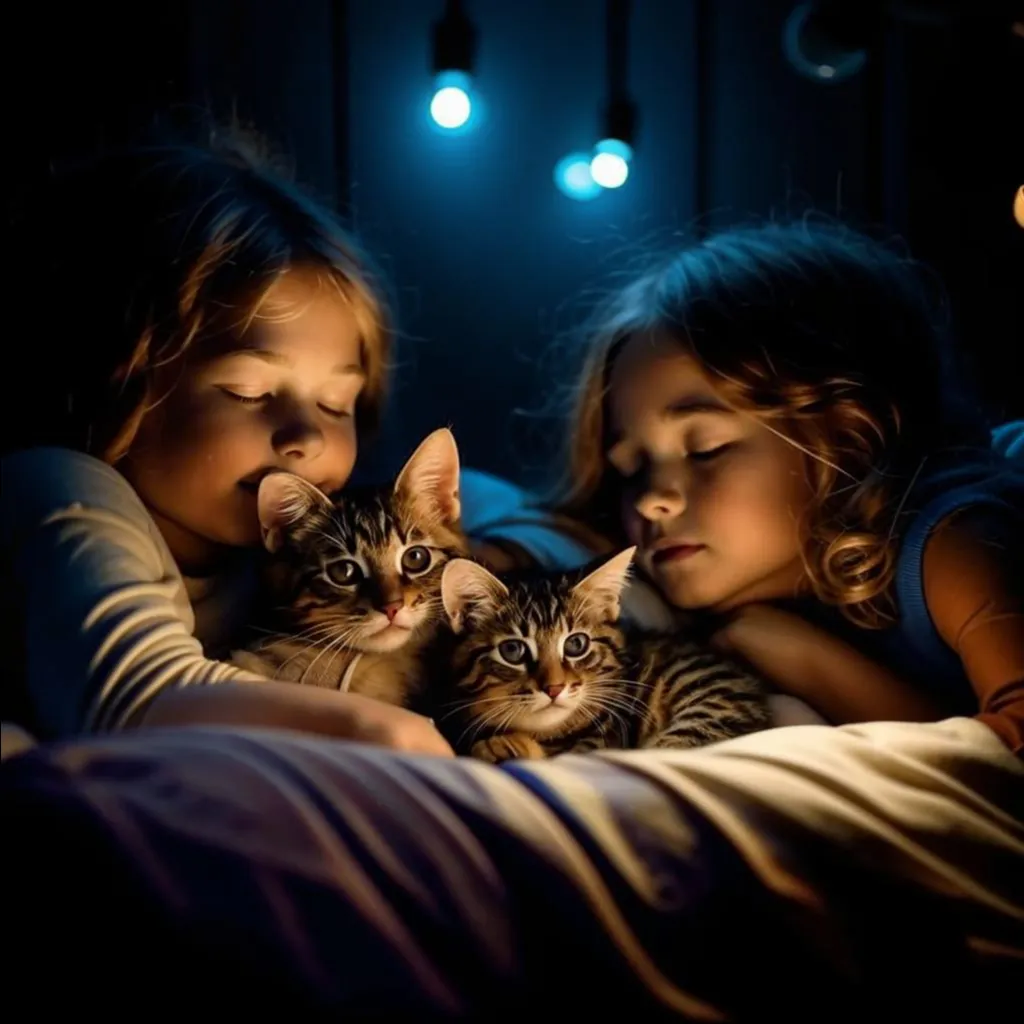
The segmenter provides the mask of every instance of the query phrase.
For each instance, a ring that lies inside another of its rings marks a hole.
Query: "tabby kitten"
[[[332,499],[298,476],[283,472],[271,473],[260,482],[257,507],[266,546],[271,553],[270,588],[276,607],[269,613],[267,637],[232,655],[232,663],[270,678],[345,690],[406,706],[414,700],[422,680],[421,656],[443,618],[439,593],[443,566],[452,558],[469,554],[460,525],[459,456],[452,432],[442,428],[427,437],[407,462],[391,488],[352,489]]]
[[[492,762],[606,748],[691,748],[770,726],[766,693],[758,682],[705,647],[671,636],[633,629],[620,622],[620,599],[635,548],[619,553],[581,580],[579,573],[523,572],[496,577],[476,562],[457,558],[446,565],[442,578],[442,599],[453,633],[453,715],[459,717],[470,755]]]

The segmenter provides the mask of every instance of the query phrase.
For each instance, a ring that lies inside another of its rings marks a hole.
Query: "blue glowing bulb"
[[[617,139],[603,139],[596,145],[594,155],[590,162],[590,168],[593,179],[603,188],[611,189],[621,187],[627,180],[629,173],[629,164],[632,158],[632,148],[626,143]]]
[[[601,186],[594,179],[591,173],[591,160],[589,154],[582,152],[575,152],[567,155],[557,163],[554,172],[554,181],[559,190],[569,198],[579,201],[593,200],[602,192]]]
[[[472,112],[471,89],[471,81],[469,75],[458,71],[444,71],[435,78],[435,92],[430,103],[430,114],[434,122],[443,129],[452,130],[464,127],[469,120]]]

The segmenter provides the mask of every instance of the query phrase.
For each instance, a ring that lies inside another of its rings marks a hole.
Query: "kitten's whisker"
[[[451,716],[466,708],[476,705],[499,702],[503,702],[509,699],[504,695],[502,695],[485,698],[471,698],[454,702],[449,702],[442,706],[452,709],[442,716],[442,720]]]
[[[506,706],[513,700],[505,695],[501,704],[494,708],[488,709],[473,722],[471,722],[459,737],[460,744],[469,732],[471,742],[476,739],[481,731],[488,726],[495,726],[495,731],[501,731],[495,724],[502,720],[512,721],[520,709],[515,707],[513,702],[511,707]]]
[[[292,632],[288,633],[282,632],[275,634],[277,639],[285,642],[314,643],[320,640],[326,640],[333,639],[339,631],[347,628],[345,623],[339,620],[335,622],[330,621],[315,623],[298,632]]]
[[[316,656],[304,671],[303,675],[311,674],[319,661],[326,655],[330,655],[328,665],[332,667],[344,644],[345,638],[342,636],[326,646]]]
[[[628,737],[629,730],[627,719],[613,707],[596,698],[587,704],[583,705],[582,709],[591,724],[599,725],[602,712],[612,725],[618,725],[624,740]]]
[[[588,696],[615,704],[624,711],[629,712],[646,706],[646,702],[640,697],[626,692],[607,691],[594,687],[588,691]]]
[[[333,648],[339,648],[346,645],[351,638],[358,630],[358,625],[348,627],[340,630],[336,628],[330,629],[328,624],[320,624],[316,629],[329,630],[323,634],[321,639],[311,639],[307,641],[305,649],[301,649],[283,663],[280,670],[284,669],[296,660],[305,656],[309,653],[309,648],[321,648],[321,650],[303,672],[303,677],[310,673],[322,656]],[[305,642],[301,640],[297,642]]]
[[[304,634],[295,634],[290,632],[262,630],[265,635],[266,639],[261,640],[258,649],[263,649],[272,643],[277,642],[284,642],[295,639],[304,639]]]
[[[347,634],[347,627],[340,629],[335,625],[326,625],[320,624],[301,633],[282,635],[282,641],[304,644],[308,646],[320,646],[326,643],[331,643],[340,635]]]
[[[627,715],[636,713],[638,709],[636,704],[622,701],[613,697],[594,694],[589,699],[592,703],[600,705],[601,707],[612,708],[621,713]]]

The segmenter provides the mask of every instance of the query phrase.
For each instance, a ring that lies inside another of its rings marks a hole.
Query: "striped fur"
[[[454,560],[446,567],[443,585],[444,605],[454,632],[451,665],[454,686],[449,709],[457,749],[490,762],[520,757],[542,757],[607,748],[679,748],[699,746],[767,727],[770,723],[765,690],[758,681],[707,648],[680,637],[639,631],[619,622],[618,596],[627,578],[632,551],[624,552],[581,579],[582,574],[523,571],[495,577],[475,563]],[[522,664],[511,664],[522,652],[521,644],[529,650]],[[566,642],[574,634],[585,638]]]
[[[423,676],[420,658],[442,619],[440,591],[443,568],[450,559],[468,554],[468,545],[459,525],[458,452],[449,430],[431,434],[410,459],[392,487],[353,489],[330,499],[301,479],[283,473],[264,480],[260,489],[260,513],[272,558],[269,575],[273,606],[261,624],[264,637],[232,658],[233,663],[276,679],[338,689],[351,665],[348,690],[402,705],[411,704]]]

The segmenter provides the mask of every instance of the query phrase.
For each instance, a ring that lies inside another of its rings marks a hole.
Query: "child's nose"
[[[681,493],[661,492],[655,492],[651,491],[641,496],[635,504],[636,509],[640,516],[649,521],[654,522],[677,517],[684,511],[686,504]]]
[[[271,441],[275,450],[283,458],[294,460],[309,460],[315,458],[323,451],[325,440],[323,432],[314,418],[298,408],[292,408],[286,418],[278,425]]]
[[[686,509],[686,500],[681,483],[672,472],[668,471],[667,467],[655,467],[651,472],[645,488],[635,502],[636,511],[646,520],[654,522],[679,516]]]

